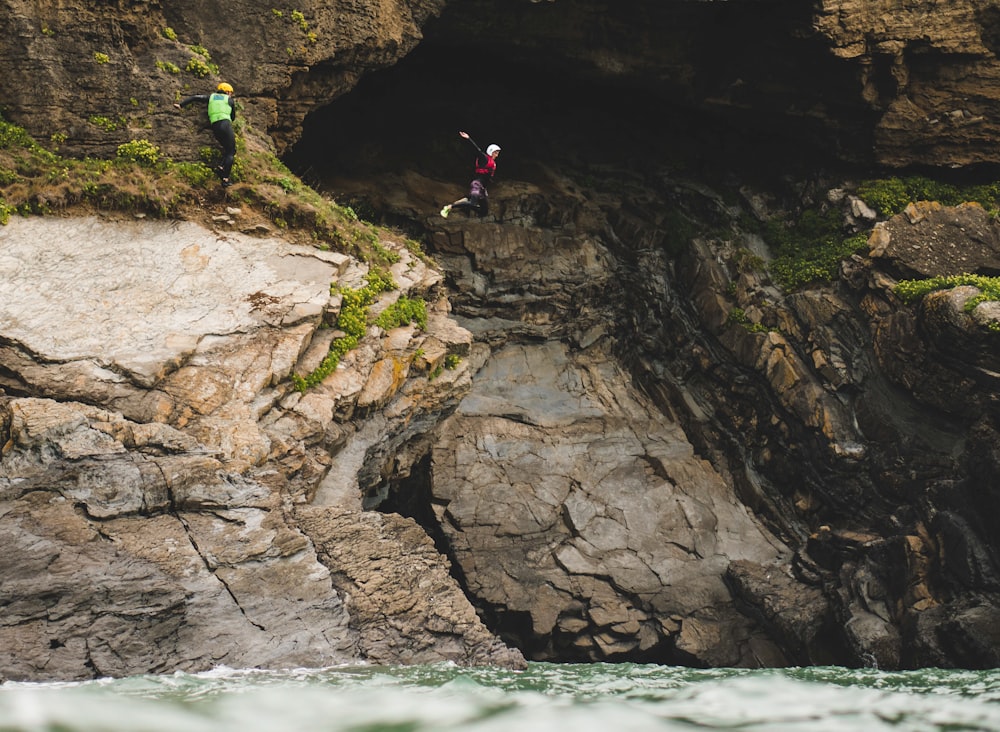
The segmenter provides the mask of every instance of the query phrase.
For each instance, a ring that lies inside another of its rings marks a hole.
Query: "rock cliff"
[[[12,221],[0,231],[3,390],[0,418],[3,557],[2,671],[10,678],[71,678],[230,666],[319,666],[363,659],[379,662],[443,660],[519,665],[520,654],[503,648],[483,626],[425,533],[411,520],[361,512],[357,473],[367,453],[421,430],[449,409],[470,387],[467,365],[427,378],[447,353],[465,354],[472,337],[451,322],[438,291],[440,276],[402,248],[394,277],[401,290],[437,303],[423,332],[410,327],[386,333],[377,328],[324,385],[300,395],[288,380],[293,368],[308,370],[324,342],[323,316],[340,305],[330,286],[357,286],[365,270],[348,257],[269,238],[205,229],[200,224],[44,218]],[[344,420],[355,412],[373,417]]]
[[[1000,271],[997,222],[979,207],[920,204],[874,227],[866,250],[844,261],[837,282],[784,294],[747,257],[771,257],[746,218],[771,218],[818,198],[845,214],[845,227],[862,230],[840,177],[882,166],[980,167],[993,162],[1000,3],[723,1],[534,3],[493,0],[303,3],[293,10],[255,3],[26,3],[4,0],[4,115],[63,152],[110,156],[123,141],[145,137],[182,160],[211,138],[171,111],[174,99],[225,78],[236,86],[251,136],[275,147],[294,169],[370,216],[427,241],[433,265],[387,235],[396,289],[372,306],[373,315],[404,294],[428,300],[427,328],[370,326],[364,339],[320,385],[301,394],[289,378],[313,369],[329,348],[340,303],[330,286],[359,287],[369,267],[353,257],[298,245],[241,221],[249,213],[217,206],[213,223],[14,216],[0,231],[0,531],[9,550],[0,561],[0,674],[10,678],[71,678],[229,666],[323,665],[351,661],[521,664],[527,659],[636,661],[739,666],[825,663],[988,667],[1000,664],[1000,571],[990,517],[998,509],[997,308],[968,287],[940,292],[909,306],[892,289],[900,278]],[[435,211],[463,193],[469,151],[453,132],[464,127],[505,147],[488,218],[441,220]]]
[[[365,74],[394,65],[427,38],[429,44],[450,50],[450,67],[437,93],[447,105],[451,81],[468,71],[496,88],[513,65],[527,64],[562,83],[611,83],[636,92],[632,106],[649,103],[725,125],[731,136],[747,130],[758,145],[794,142],[836,152],[843,158],[897,167],[919,165],[954,167],[999,162],[994,144],[1000,69],[996,56],[1000,5],[996,0],[925,2],[834,0],[673,0],[668,2],[587,0],[571,4],[525,0],[395,0],[384,2],[300,2],[290,9],[250,0],[233,3],[142,0],[105,0],[96,3],[4,1],[0,29],[6,40],[2,54],[6,71],[0,82],[5,114],[40,138],[73,153],[112,154],[116,145],[139,136],[154,138],[169,155],[190,155],[192,127],[174,116],[171,105],[178,95],[201,92],[222,76],[234,85],[248,119],[283,152],[300,138],[305,117],[351,90]],[[461,101],[480,117],[496,115],[486,92]]]

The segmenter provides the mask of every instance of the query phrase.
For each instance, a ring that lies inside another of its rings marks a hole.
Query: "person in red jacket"
[[[488,211],[488,196],[487,185],[492,179],[496,170],[497,161],[501,148],[495,144],[490,144],[484,152],[466,132],[460,130],[459,135],[470,142],[475,148],[477,152],[473,179],[470,184],[470,190],[468,196],[443,207],[440,212],[441,217],[447,218],[453,208],[461,208],[470,210],[477,210],[480,217],[484,217]]]
[[[218,83],[216,93],[194,95],[187,97],[174,105],[179,109],[195,102],[207,103],[207,114],[213,134],[223,149],[223,157],[220,165],[215,169],[221,180],[223,187],[231,186],[230,177],[235,157],[236,149],[235,133],[232,124],[236,114],[236,107],[233,98],[233,87],[226,82]]]

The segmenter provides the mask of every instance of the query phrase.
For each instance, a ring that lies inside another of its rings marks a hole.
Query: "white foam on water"
[[[292,730],[296,732],[554,732],[738,730],[745,732],[943,732],[954,729],[1000,731],[1000,671],[940,671],[889,673],[829,668],[768,671],[683,669],[657,666],[532,664],[523,672],[488,668],[462,669],[450,664],[409,667],[354,666],[325,669],[297,669],[280,672],[221,668],[200,674],[176,674],[79,683],[24,684],[11,682],[0,686],[0,731],[7,732],[265,732]]]

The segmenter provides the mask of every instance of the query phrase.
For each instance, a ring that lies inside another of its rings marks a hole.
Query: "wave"
[[[909,672],[843,669],[831,667],[774,670],[694,669],[645,665],[574,665],[530,664],[526,671],[434,665],[406,667],[358,666],[277,671],[220,668],[198,674],[152,675],[74,683],[7,683],[0,686],[0,731],[11,732],[273,732],[284,729],[299,732],[511,732],[674,730],[717,730],[808,732],[1000,730],[1000,671],[959,671],[935,669]]]

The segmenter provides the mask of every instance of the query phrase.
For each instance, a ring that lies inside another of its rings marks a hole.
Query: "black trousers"
[[[223,149],[223,154],[220,177],[227,180],[230,176],[234,161],[236,149],[235,133],[230,119],[221,119],[211,124],[212,133]]]

